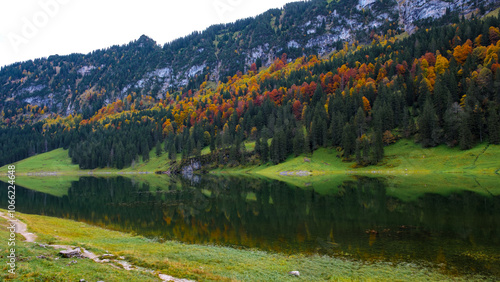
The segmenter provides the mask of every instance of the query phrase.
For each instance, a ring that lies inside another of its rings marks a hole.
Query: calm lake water
[[[332,185],[330,191],[320,193],[312,186],[301,188],[280,181],[257,178],[229,177],[219,177],[208,175],[190,181],[152,176],[147,177],[146,181],[121,177],[106,178],[82,177],[77,181],[69,182],[66,195],[59,197],[19,187],[16,192],[17,211],[72,219],[112,229],[138,234],[161,241],[166,240],[175,240],[188,243],[224,245],[240,248],[255,248],[272,252],[320,254],[358,259],[365,261],[385,261],[414,263],[439,267],[451,272],[462,273],[472,272],[500,276],[500,196],[485,191],[456,190],[443,195],[430,192],[404,192],[404,197],[397,194],[405,188],[394,186],[391,181],[382,178],[348,177],[340,181],[327,182],[322,185]],[[6,209],[7,189],[1,188],[2,207]]]

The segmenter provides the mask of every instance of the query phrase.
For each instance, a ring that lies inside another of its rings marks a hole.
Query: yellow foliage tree
[[[448,70],[449,65],[449,61],[444,57],[440,55],[438,55],[436,59],[435,70],[437,73],[442,74],[444,73],[447,68]]]

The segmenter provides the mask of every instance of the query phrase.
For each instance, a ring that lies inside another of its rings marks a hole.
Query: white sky
[[[285,4],[294,0],[146,0],[127,0],[117,1],[95,0],[0,0],[0,67],[15,62],[44,57],[56,54],[63,55],[74,53],[88,53],[93,50],[124,44],[139,38],[143,33],[162,45],[177,38],[187,35],[196,30],[201,31],[214,24],[232,22],[238,19],[257,15],[271,8],[280,8]]]

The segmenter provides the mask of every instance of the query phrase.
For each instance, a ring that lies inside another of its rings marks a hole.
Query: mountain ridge
[[[81,113],[93,114],[96,110],[134,92],[160,99],[168,91],[172,92],[181,89],[196,89],[207,77],[216,83],[240,71],[246,73],[254,62],[259,66],[268,66],[283,53],[287,53],[289,61],[301,56],[315,54],[322,56],[342,48],[343,42],[359,41],[368,43],[373,34],[398,33],[405,29],[411,33],[415,30],[414,22],[429,18],[435,18],[454,11],[463,15],[479,9],[479,5],[473,1],[416,0],[404,1],[344,0],[340,1],[314,1],[289,3],[282,9],[272,9],[253,18],[242,19],[230,24],[213,25],[202,32],[196,32],[160,46],[152,39],[144,35],[126,45],[116,45],[84,54],[58,55],[5,66],[0,71],[0,98],[8,102],[15,101],[17,107],[23,104],[47,106],[50,112],[62,114]],[[94,106],[82,105],[86,96],[100,96]],[[482,1],[483,7],[491,8],[498,4],[497,0]]]

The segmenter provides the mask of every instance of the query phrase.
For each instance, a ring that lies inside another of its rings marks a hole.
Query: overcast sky
[[[213,24],[232,22],[238,19],[257,15],[271,8],[280,8],[291,0],[155,0],[128,0],[116,1],[94,0],[0,0],[0,67],[16,62],[58,54],[63,55],[74,53],[84,53],[118,44],[124,44],[139,38],[143,34],[152,38],[160,45],[177,38],[187,35],[196,30],[201,31]]]

